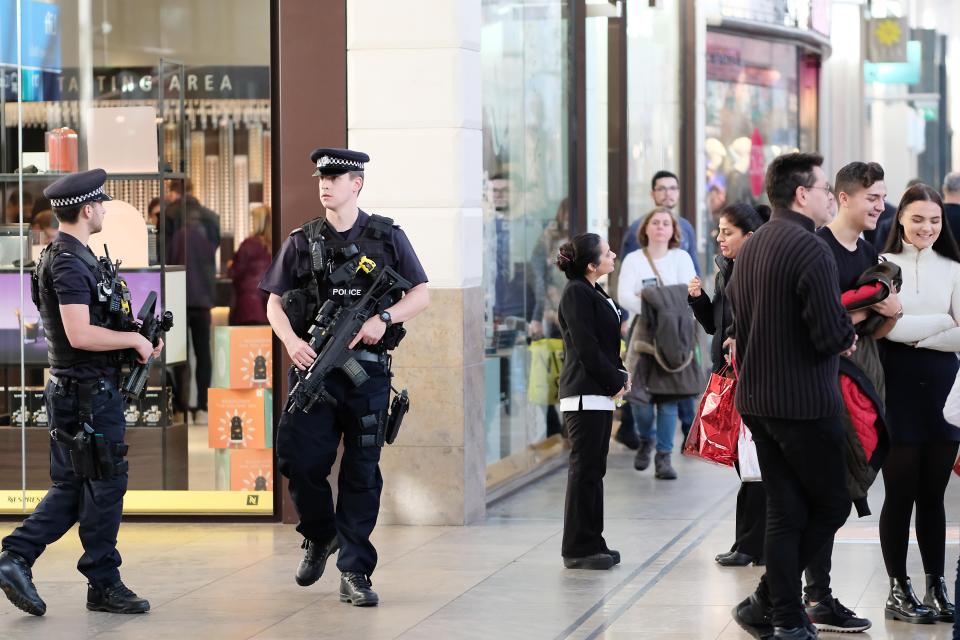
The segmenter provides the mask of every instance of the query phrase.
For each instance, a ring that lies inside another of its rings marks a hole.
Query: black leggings
[[[882,470],[885,489],[885,497],[879,521],[880,543],[888,577],[907,579],[907,557],[911,514],[916,504],[915,529],[925,574],[944,576],[946,523],[945,519],[944,496],[960,443],[954,442],[936,442],[923,444],[893,444]]]

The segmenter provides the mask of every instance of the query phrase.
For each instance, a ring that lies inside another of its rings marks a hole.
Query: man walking
[[[823,158],[817,154],[795,153],[778,157],[771,164],[766,174],[767,195],[774,209],[770,222],[761,227],[742,249],[728,288],[735,314],[734,333],[739,374],[736,406],[754,437],[768,498],[766,545],[777,552],[768,554],[766,572],[754,593],[734,608],[733,616],[739,625],[756,637],[806,640],[817,635],[805,616],[800,599],[800,573],[816,552],[823,548],[848,516],[852,502],[846,484],[845,435],[840,416],[844,408],[838,385],[839,356],[852,354],[856,347],[855,329],[841,303],[836,263],[826,243],[813,232],[830,221],[831,188],[821,167]]]

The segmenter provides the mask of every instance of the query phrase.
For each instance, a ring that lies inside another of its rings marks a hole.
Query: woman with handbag
[[[770,207],[763,206],[753,207],[745,203],[726,206],[719,215],[717,240],[721,254],[716,257],[717,270],[713,300],[702,290],[700,277],[695,277],[688,283],[689,303],[697,320],[707,333],[713,336],[711,349],[713,373],[720,374],[729,368],[727,349],[728,331],[733,322],[733,309],[725,291],[726,284],[733,272],[735,259],[742,245],[770,216]],[[766,522],[766,494],[762,482],[743,482],[737,497],[735,540],[729,552],[717,555],[715,559],[718,564],[725,566],[745,566],[751,564],[764,565],[764,546]]]
[[[649,212],[638,228],[637,238],[642,250],[633,252],[623,261],[618,283],[618,302],[635,316],[631,334],[636,331],[638,322],[642,322],[642,293],[645,288],[668,287],[672,285],[685,285],[697,274],[690,255],[680,248],[680,229],[670,209],[658,207]],[[671,460],[678,418],[678,400],[695,394],[687,393],[665,393],[651,395],[648,402],[637,402],[635,398],[630,399],[640,441],[634,464],[636,470],[645,470],[650,464],[651,453],[656,449],[654,459],[656,479],[677,479]],[[637,379],[638,388],[646,381]]]
[[[620,553],[609,548],[603,537],[603,481],[616,401],[630,388],[630,378],[620,358],[620,313],[616,305],[597,282],[599,278],[613,271],[615,256],[607,242],[595,234],[586,233],[561,246],[556,259],[557,266],[568,278],[559,303],[558,320],[564,344],[564,360],[559,382],[560,405],[571,448],[565,506],[562,551],[564,566],[568,568],[605,570],[620,562]]]
[[[881,549],[891,585],[884,616],[912,623],[953,622],[954,606],[950,601],[944,576],[946,524],[944,502],[945,492],[960,445],[960,430],[944,419],[944,406],[958,371],[957,353],[960,348],[960,251],[944,219],[944,206],[938,191],[921,183],[904,192],[882,256],[902,268],[903,286],[899,294],[903,315],[881,344],[886,387],[886,421],[892,446],[882,470],[886,492],[879,523]],[[925,594],[921,602],[913,590],[907,568],[911,514],[916,507],[916,535],[926,577]]]

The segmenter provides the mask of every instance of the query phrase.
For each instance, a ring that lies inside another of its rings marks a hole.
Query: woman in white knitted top
[[[882,256],[901,267],[904,282],[899,295],[903,316],[881,344],[886,384],[886,420],[892,448],[883,468],[885,498],[880,519],[880,543],[891,586],[885,616],[911,622],[953,621],[954,610],[944,581],[946,519],[943,498],[960,443],[960,430],[947,422],[942,415],[946,399],[957,376],[960,343],[960,251],[944,219],[943,203],[936,190],[921,183],[905,191]],[[916,507],[916,534],[926,577],[926,588],[922,603],[913,591],[906,569],[911,514]]]
[[[680,249],[680,232],[678,223],[669,209],[657,207],[648,213],[638,229],[638,241],[643,250],[630,253],[623,261],[618,281],[617,298],[620,305],[637,318],[642,313],[641,294],[644,287],[686,284],[697,275],[690,254]],[[655,448],[655,478],[660,479],[676,479],[677,475],[671,459],[678,418],[678,396],[654,397],[652,404],[630,403],[641,440],[634,463],[636,470],[644,470],[649,466],[651,454]]]

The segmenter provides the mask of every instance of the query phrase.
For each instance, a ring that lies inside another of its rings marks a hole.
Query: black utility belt
[[[81,387],[87,388],[92,395],[111,389],[116,389],[118,382],[118,378],[106,377],[87,379],[80,379],[50,374],[49,379],[54,386],[55,394],[62,396],[73,395],[79,391]]]

